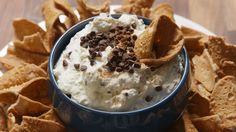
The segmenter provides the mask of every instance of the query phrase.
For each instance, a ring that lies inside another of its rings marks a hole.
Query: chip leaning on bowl
[[[52,103],[48,96],[48,89],[47,66],[49,54],[56,40],[68,29],[79,21],[98,15],[102,12],[109,12],[109,1],[102,3],[102,6],[94,6],[88,3],[84,0],[77,0],[79,14],[84,18],[77,18],[70,4],[67,0],[45,0],[42,11],[46,24],[46,31],[42,29],[34,22],[26,19],[18,19],[13,22],[13,27],[15,32],[15,36],[13,40],[13,46],[9,46],[7,55],[0,57],[1,69],[7,71],[0,78],[0,131],[68,131],[69,129],[58,117],[55,111],[52,107]],[[234,131],[236,126],[235,113],[236,104],[235,104],[236,62],[236,46],[226,43],[222,37],[208,37],[207,35],[182,26],[181,30],[184,34],[185,46],[190,57],[191,71],[191,97],[189,100],[188,106],[183,115],[175,124],[170,126],[170,131],[197,131]],[[115,11],[119,13],[126,13],[139,15],[147,17],[153,20],[158,17],[163,13],[173,21],[173,9],[167,4],[161,4],[155,7],[151,8],[153,0],[124,0],[124,5]],[[116,124],[116,127],[121,127],[139,119],[131,115],[127,111],[126,115],[131,120],[107,120]],[[140,49],[146,52],[141,53],[136,50],[136,54],[147,57],[153,56],[149,54],[151,45],[152,39],[148,41],[144,41],[147,47]],[[104,121],[80,111],[78,114],[87,121],[93,121],[94,124]],[[143,59],[146,64],[161,64],[170,58],[173,54],[169,54],[170,56],[159,60]],[[65,116],[67,114],[64,110],[60,116],[64,116],[65,124],[74,116]],[[67,20],[63,23],[59,22],[59,16],[64,14]],[[150,120],[142,120],[144,126]],[[60,97],[65,97],[63,93],[59,93]],[[148,119],[154,118],[152,113]],[[116,119],[121,116],[116,114]],[[106,123],[100,126],[108,126]],[[92,127],[88,126],[84,131]],[[64,106],[69,110],[71,107]],[[157,113],[162,116],[162,112]],[[101,117],[106,117],[102,113]],[[170,52],[175,54],[174,50]],[[156,27],[154,23],[152,27]],[[142,40],[140,43],[142,48]],[[124,124],[119,124],[124,121]]]

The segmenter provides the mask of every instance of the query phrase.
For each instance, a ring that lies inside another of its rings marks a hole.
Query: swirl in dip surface
[[[133,15],[123,14],[119,19],[115,19],[105,14],[101,14],[88,24],[71,39],[68,45],[61,55],[54,69],[54,73],[56,77],[59,88],[71,94],[73,100],[83,105],[96,109],[107,111],[130,111],[146,107],[155,104],[166,96],[175,89],[175,87],[179,82],[182,75],[183,67],[180,55],[169,62],[155,69],[152,68],[140,63],[135,56],[133,51],[134,43],[138,36],[145,30],[145,26],[142,20],[137,18],[137,16]]]

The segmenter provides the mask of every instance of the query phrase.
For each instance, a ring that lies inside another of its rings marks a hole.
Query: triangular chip
[[[2,56],[4,57],[0,57],[0,62],[3,66],[5,68],[8,70],[15,68],[13,67],[21,66],[25,64],[25,63],[26,62],[21,59],[13,55],[7,54],[9,55]]]
[[[121,13],[119,14],[124,13],[133,14],[145,17],[149,17],[150,13],[150,9],[148,8],[144,8],[139,5],[135,4],[127,4],[129,5],[124,5],[121,7],[117,9],[115,9],[116,14],[117,13]]]
[[[48,94],[49,88],[48,90],[49,86],[48,78],[42,77],[38,77],[33,79],[27,83],[23,84],[22,88],[20,89],[19,94],[20,94],[31,99],[35,101],[37,101],[44,104],[49,105],[51,104],[51,100],[49,98],[49,92]]]
[[[157,26],[159,21],[160,20],[157,19],[153,20],[151,24],[147,27],[143,33],[139,36],[135,42],[134,50],[135,54],[138,59],[155,58],[155,53],[153,53],[154,44],[157,30]]]
[[[194,125],[193,124],[191,120],[190,121],[189,113],[186,111],[185,110],[182,116],[182,117],[184,124],[185,132],[198,132],[198,131]]]
[[[18,94],[12,91],[4,90],[0,90],[0,103],[8,104],[12,104],[13,103],[17,100]]]
[[[36,53],[47,55],[49,55],[49,52],[45,49],[44,44],[43,38],[41,36],[39,32],[36,33],[31,35],[25,36],[24,37],[22,41],[18,40],[13,41],[15,47],[20,48],[27,51],[31,52]]]
[[[198,118],[192,119],[192,121],[196,127],[200,132],[221,132],[221,130],[219,126],[219,125],[222,121],[219,115],[210,115],[212,116],[207,116]]]
[[[40,69],[41,67],[46,73],[48,69],[48,60],[45,61],[39,65]]]
[[[210,93],[214,87],[217,76],[215,72],[215,70],[211,59],[212,59],[209,55],[209,54],[206,49],[201,56],[194,56],[192,59],[193,69],[194,75],[193,75],[196,80],[203,84],[204,88],[205,87]]]
[[[229,75],[232,75],[236,77],[236,45],[234,45],[226,44],[222,38],[218,37],[209,37],[209,41],[207,43],[206,41],[207,48],[209,52],[209,53],[213,60],[220,68],[220,70],[221,74],[219,74],[221,77]]]
[[[78,19],[74,12],[72,7],[68,1],[69,0],[54,0],[56,5],[59,9],[63,10],[63,11],[67,17],[67,25],[66,23],[67,28],[68,28],[74,25],[78,22]]]
[[[7,118],[3,108],[1,106],[0,109],[0,131],[4,131],[7,130]]]
[[[221,113],[225,115],[230,115],[228,114],[235,113],[236,111],[236,78],[232,76],[227,76],[219,80],[218,81],[215,86],[212,93],[211,98],[211,104],[210,102],[211,109],[211,113],[213,114],[217,114]]]
[[[53,109],[50,109],[49,111],[39,116],[40,119],[50,120],[53,121],[58,122],[58,123],[63,125],[63,124],[60,119],[59,119],[57,115]]]
[[[64,127],[58,123],[57,122],[41,119],[39,119],[35,117],[23,116],[23,117],[22,121],[20,125],[16,125],[9,131],[12,132],[17,132],[21,131],[32,132],[30,131],[37,132],[64,132],[66,131],[65,127]]]
[[[32,63],[38,65],[39,65],[48,59],[48,55],[46,55],[30,52],[17,47],[10,46],[9,48],[8,46],[8,54],[10,54],[14,55],[19,58],[26,62],[27,63]]]
[[[15,36],[16,40],[19,40],[22,41],[26,35],[27,36],[37,33],[38,33],[42,36],[40,37],[44,37],[45,35],[45,31],[35,23],[29,20],[25,19],[17,19],[13,21],[13,25],[15,32]]]
[[[45,48],[46,48],[48,52],[50,52],[52,47],[53,47],[54,43],[56,40],[56,39],[60,37],[61,33],[60,32],[59,34],[57,29],[55,29],[56,25],[56,23],[60,23],[59,20],[59,16],[64,14],[61,10],[57,9],[55,5],[54,0],[46,0],[43,6],[42,11],[43,15],[45,19],[46,28],[47,30],[45,44]]]
[[[167,3],[164,3],[157,5],[157,7],[151,10],[151,12],[149,18],[153,20],[156,19],[156,18],[162,16],[160,15],[164,15],[168,17],[173,21],[175,21],[174,19],[174,15],[172,7],[168,4]]]
[[[51,108],[43,104],[32,100],[28,98],[21,95],[19,95],[17,101],[8,108],[8,113],[13,113],[15,115],[21,116],[25,115],[32,116],[36,116],[40,115],[45,112],[49,110]]]
[[[154,0],[123,0],[123,5],[126,5],[135,4],[139,5],[143,8],[151,8],[154,2]]]
[[[92,5],[87,2],[87,0],[77,0],[78,6],[78,10],[80,17],[80,21],[83,20],[84,20],[93,16],[99,15],[101,13],[109,13],[110,9],[109,2],[110,1],[106,0],[101,4],[103,5]]]
[[[154,58],[143,58],[142,56],[140,62],[145,63],[143,64],[149,65],[155,67],[157,67],[169,61],[178,55],[178,54],[182,49],[184,42],[184,40],[181,32],[176,24],[168,17],[163,15],[158,20],[157,28],[155,36],[155,44],[153,44],[153,52],[154,52],[156,57]],[[135,43],[135,47],[136,45],[136,44],[137,40]],[[137,52],[134,53],[137,55]]]
[[[124,3],[120,8],[113,10],[117,13],[126,13],[133,14],[146,17],[149,17],[150,13],[150,8],[152,5],[154,1],[155,0],[126,0],[122,3]]]
[[[0,76],[0,89],[5,89],[14,86],[22,84],[36,77],[47,77],[47,73],[43,70],[37,66],[33,64],[25,64],[27,65],[17,67],[12,69],[12,70],[7,71],[1,78]]]

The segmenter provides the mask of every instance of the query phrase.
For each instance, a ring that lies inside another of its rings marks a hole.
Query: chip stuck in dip
[[[182,76],[183,68],[184,70],[181,56],[177,55],[163,65],[157,67],[143,63],[138,58],[134,50],[136,40],[141,36],[145,35],[146,24],[135,15],[122,14],[119,20],[105,14],[100,14],[100,16],[96,17],[93,21],[86,25],[84,29],[80,31],[72,38],[56,64],[54,69],[54,73],[56,77],[59,88],[71,95],[73,100],[83,105],[96,109],[107,111],[131,111],[150,106],[160,101],[175,89],[175,87],[179,82]]]

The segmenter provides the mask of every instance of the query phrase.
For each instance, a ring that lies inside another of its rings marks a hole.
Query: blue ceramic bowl
[[[186,105],[188,96],[189,83],[189,61],[187,53],[185,48],[182,49],[181,55],[184,61],[184,70],[181,81],[171,93],[162,100],[154,105],[141,109],[132,111],[124,112],[112,112],[102,111],[87,107],[80,104],[74,102],[63,93],[58,86],[53,71],[54,66],[58,60],[61,54],[66,47],[69,43],[71,38],[78,32],[84,28],[86,24],[87,24],[95,18],[90,18],[77,24],[71,28],[65,33],[61,37],[56,43],[51,53],[49,61],[49,67],[50,89],[50,95],[52,99],[55,110],[63,122],[70,128],[76,131],[85,132],[120,132],[118,131],[127,132],[139,132],[163,131],[170,125],[179,118],[182,112]],[[150,25],[150,20],[146,18],[138,17],[143,20],[146,25]],[[111,15],[115,18],[120,18],[120,15]]]

